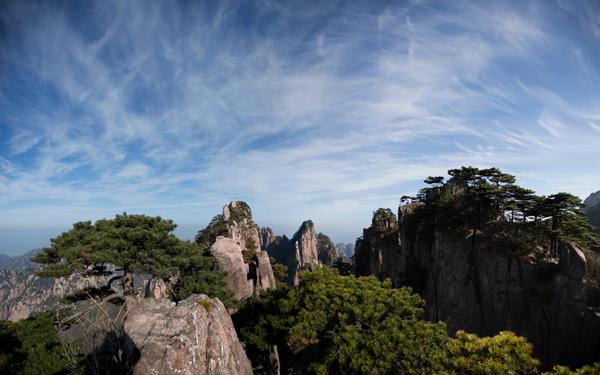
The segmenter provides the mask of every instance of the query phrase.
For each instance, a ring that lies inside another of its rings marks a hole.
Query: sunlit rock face
[[[288,272],[290,283],[291,285],[295,286],[299,285],[299,272],[306,270],[313,270],[320,264],[318,254],[317,243],[318,243],[314,225],[311,219],[303,222],[299,229],[294,235],[291,241],[291,258],[288,263]]]
[[[210,249],[212,255],[216,258],[219,268],[225,272],[227,282],[237,299],[246,299],[267,289],[277,287],[267,251],[261,249],[261,239],[257,225],[253,222],[250,208],[245,202],[233,201],[223,208],[223,217],[227,230],[227,236],[218,236]]]
[[[252,374],[252,366],[238,338],[231,319],[226,309],[219,299],[196,294],[176,304],[168,299],[159,299],[151,298],[132,300],[128,301],[128,310],[124,325],[128,357],[134,358],[132,372],[137,375],[154,374],[222,374],[243,375]]]

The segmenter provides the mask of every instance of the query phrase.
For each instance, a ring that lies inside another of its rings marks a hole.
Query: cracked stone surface
[[[129,355],[136,359],[133,369],[133,374],[252,374],[252,367],[237,336],[231,319],[220,300],[196,294],[177,304],[167,299],[158,300],[153,298],[130,300],[127,317],[124,323],[124,330],[127,337]]]

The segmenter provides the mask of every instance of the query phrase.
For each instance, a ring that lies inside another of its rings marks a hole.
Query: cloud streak
[[[213,2],[209,4],[167,2],[94,2],[79,6],[9,0],[1,4],[0,73],[0,228],[46,227],[49,221],[66,229],[72,221],[110,216],[124,210],[164,215],[188,227],[179,234],[188,238],[230,199],[244,199],[253,206],[258,222],[289,234],[302,220],[310,217],[336,239],[351,241],[370,220],[370,212],[380,206],[395,206],[399,196],[415,191],[421,178],[464,164],[498,166],[523,177],[524,182],[543,193],[569,189],[580,196],[600,188],[600,175],[593,161],[599,151],[599,55],[596,29],[599,9],[590,2],[586,13],[578,12],[561,3],[461,3],[441,5],[426,2],[399,4],[343,2],[317,6],[287,2]]]

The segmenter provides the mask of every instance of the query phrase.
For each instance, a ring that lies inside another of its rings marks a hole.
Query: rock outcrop
[[[560,244],[560,264],[541,264],[496,250],[483,238],[475,237],[459,240],[438,228],[434,230],[432,238],[423,238],[416,229],[419,225],[418,219],[413,218],[409,209],[402,207],[399,211],[400,257],[394,260],[400,283],[413,287],[426,301],[426,317],[432,321],[444,321],[450,333],[462,329],[482,335],[493,335],[502,330],[510,330],[528,338],[534,344],[534,353],[547,367],[557,363],[575,366],[596,361],[600,358],[600,290],[583,283],[586,264],[585,255],[573,244]]]
[[[593,193],[588,197],[584,200],[585,208],[589,221],[593,225],[597,228],[597,231],[600,235],[600,191],[596,191],[598,192]]]
[[[158,300],[153,298],[139,299],[128,302],[129,308],[124,324],[128,354],[133,360],[133,374],[224,374],[239,375],[252,374],[252,367],[238,338],[231,319],[222,303],[216,298],[210,298],[205,295],[193,295],[177,304],[167,299]]]
[[[317,245],[317,238],[313,222],[308,220],[303,222],[299,229],[294,235],[291,241],[292,247],[292,257],[288,263],[288,272],[290,284],[294,286],[299,285],[299,272],[306,270],[314,270],[319,264]]]
[[[263,290],[276,287],[275,279],[267,252],[260,248],[261,241],[257,227],[252,218],[250,208],[246,203],[239,201],[234,201],[223,207],[223,223],[226,227],[227,235],[217,237],[210,250],[217,261],[219,268],[225,272],[227,282],[237,299],[245,299],[259,293]]]
[[[381,280],[391,278],[393,285],[397,286],[399,281],[399,272],[400,250],[398,226],[398,221],[395,215],[388,209],[383,209],[379,208],[374,214],[371,227],[364,229],[362,238],[357,239],[354,257],[355,272],[359,276],[374,275]]]
[[[337,251],[335,246],[329,237],[322,233],[317,234],[317,244],[318,258],[320,263],[332,267],[336,261],[337,262],[340,257]]]

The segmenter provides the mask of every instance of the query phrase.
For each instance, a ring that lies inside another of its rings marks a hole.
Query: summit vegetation
[[[589,254],[594,255],[600,253],[600,238],[588,220],[581,199],[569,193],[561,192],[547,196],[537,195],[534,191],[517,185],[515,176],[503,172],[496,168],[481,169],[473,167],[462,167],[447,171],[450,177],[447,181],[443,176],[430,176],[423,181],[428,185],[421,189],[417,197],[403,196],[401,200],[407,209],[411,210],[414,218],[411,232],[422,239],[432,238],[435,229],[442,229],[461,238],[467,237],[484,239],[495,249],[524,257],[529,257],[534,261],[542,263],[557,262],[559,243],[573,243]],[[600,280],[600,264],[588,264],[590,278],[595,284]],[[590,256],[592,260],[597,256]]]

